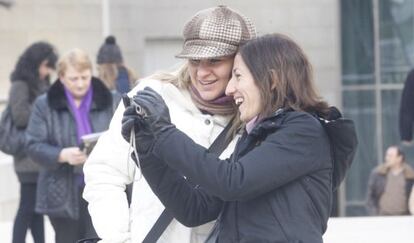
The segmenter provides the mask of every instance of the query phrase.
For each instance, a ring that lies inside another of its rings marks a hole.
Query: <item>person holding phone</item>
[[[111,93],[100,80],[92,76],[92,64],[86,52],[80,49],[72,49],[60,58],[57,65],[58,78],[50,88],[47,93],[37,98],[33,106],[33,110],[27,130],[27,148],[29,156],[43,168],[39,173],[36,210],[48,216],[55,231],[56,242],[63,243],[72,243],[82,238],[96,236],[87,208],[87,203],[81,196],[84,186],[82,167],[87,158],[87,154],[79,148],[82,136],[90,133],[103,131],[107,129],[114,110],[116,101]]]

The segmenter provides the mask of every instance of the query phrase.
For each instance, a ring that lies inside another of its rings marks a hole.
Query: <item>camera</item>
[[[122,97],[123,103],[125,107],[126,108],[132,105],[135,109],[136,113],[141,116],[144,117],[147,115],[145,111],[140,105],[135,102],[134,97],[131,98],[126,95],[128,94],[123,94]]]

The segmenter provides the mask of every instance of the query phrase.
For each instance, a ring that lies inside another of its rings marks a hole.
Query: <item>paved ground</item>
[[[399,243],[410,243],[414,242],[414,216],[404,216],[402,217],[364,217],[342,218],[336,218],[330,219],[328,229],[324,236],[324,243],[390,243],[394,242]],[[11,238],[12,222],[6,222],[4,223],[0,223],[0,243],[7,243],[11,242]],[[48,221],[46,219],[46,243],[54,243],[54,237],[53,230]],[[27,235],[27,243],[33,243],[31,236]]]
[[[12,234],[13,222],[0,222],[0,242],[3,243],[11,243],[12,241]],[[45,234],[46,242],[44,243],[54,243],[54,234],[53,229],[46,217],[45,218]],[[26,243],[33,243],[33,239],[30,233],[29,232],[26,236]]]

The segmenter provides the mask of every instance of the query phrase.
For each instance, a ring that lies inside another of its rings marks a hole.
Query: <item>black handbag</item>
[[[79,192],[78,186],[73,174],[73,167],[65,164],[59,166],[59,168],[53,171],[47,177],[39,177],[38,185],[47,185],[47,188],[38,188],[38,197],[46,197],[39,200],[41,202],[45,202],[44,204],[38,203],[36,205],[36,212],[47,215],[50,217],[59,218],[79,219]],[[47,180],[46,184],[40,180]]]
[[[10,105],[9,107],[8,105],[1,115],[0,124],[0,150],[5,153],[11,155],[16,156],[20,154],[24,151],[25,136],[24,129],[20,129],[15,126],[13,122]]]

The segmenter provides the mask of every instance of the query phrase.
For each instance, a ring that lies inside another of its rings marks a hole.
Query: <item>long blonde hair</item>
[[[188,62],[183,63],[179,68],[174,71],[170,72],[164,71],[159,71],[149,76],[148,78],[153,79],[159,80],[163,82],[171,83],[180,89],[187,89],[190,87],[191,83],[191,78],[189,74],[188,67]]]
[[[103,64],[98,64],[98,76],[110,90],[116,90],[116,84],[115,82],[118,76],[118,72],[119,67],[122,67],[126,69],[128,74],[128,78],[130,86],[131,87],[135,86],[137,78],[137,75],[129,68],[124,65],[120,64],[112,63],[101,63]]]

